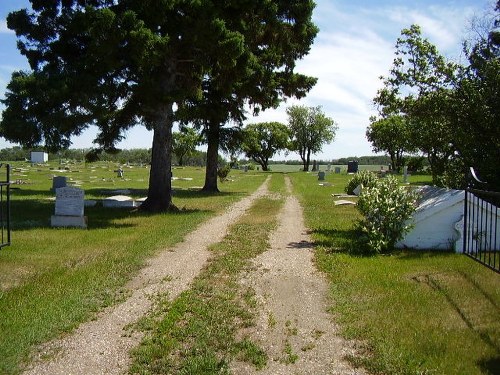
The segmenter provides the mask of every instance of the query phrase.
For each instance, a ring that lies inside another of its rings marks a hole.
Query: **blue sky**
[[[277,109],[265,111],[257,117],[249,116],[247,123],[267,121],[278,121],[286,123],[287,117],[285,111],[288,105],[297,104],[312,106],[322,106],[324,112],[336,121],[339,127],[335,141],[323,147],[323,151],[314,158],[326,160],[342,157],[368,155],[373,154],[371,146],[364,136],[370,115],[375,114],[371,101],[381,86],[380,76],[388,74],[394,55],[394,44],[401,30],[415,23],[421,26],[424,35],[447,57],[454,60],[464,59],[462,52],[462,42],[467,35],[471,19],[475,16],[480,16],[487,10],[492,8],[493,0],[442,0],[438,1],[418,0],[385,0],[381,1],[359,0],[316,0],[314,19],[320,30],[308,56],[298,63],[296,71],[317,77],[319,82],[302,101],[289,100]],[[7,28],[5,19],[10,11],[30,6],[29,0],[0,0],[0,98],[4,98],[5,88],[13,71],[28,68],[25,58],[17,51],[15,34]],[[122,148],[151,148],[152,134],[140,125],[127,132],[127,138],[118,146]],[[73,148],[90,148],[96,131],[91,128],[73,141]],[[9,143],[0,137],[0,147],[11,147]],[[290,154],[287,159],[298,159],[298,155]]]

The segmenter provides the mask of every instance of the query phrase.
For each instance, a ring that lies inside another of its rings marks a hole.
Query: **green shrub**
[[[406,163],[405,163],[408,168],[408,172],[415,173],[422,173],[424,170],[426,161],[424,157],[419,156],[415,156],[413,157],[409,157],[406,159]]]
[[[363,188],[357,204],[358,209],[364,217],[358,223],[358,227],[365,235],[368,251],[378,253],[392,250],[396,242],[403,238],[405,233],[407,233],[411,227],[407,222],[411,217],[415,209],[416,194],[400,186],[397,179],[391,175],[386,178],[378,180],[369,187]]]
[[[222,167],[218,168],[217,172],[220,182],[222,182],[226,181],[231,169],[231,165],[227,164]]]
[[[347,184],[344,190],[348,194],[354,194],[354,190],[358,185],[362,185],[365,188],[372,186],[377,182],[378,178],[375,173],[365,170],[356,173],[350,181]]]

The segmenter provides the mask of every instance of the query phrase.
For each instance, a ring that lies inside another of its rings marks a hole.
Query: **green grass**
[[[165,302],[164,306],[149,321],[150,334],[134,352],[134,363],[130,369],[130,373],[153,374],[221,374],[229,372],[229,363],[235,359],[251,363],[258,369],[263,368],[268,360],[266,354],[249,337],[236,337],[239,330],[254,325],[256,303],[253,299],[253,291],[242,287],[238,283],[240,272],[250,265],[249,260],[267,249],[269,234],[276,226],[276,216],[283,202],[279,197],[279,191],[283,190],[283,175],[273,175],[270,187],[274,194],[257,200],[243,218],[231,226],[229,233],[222,242],[212,247],[213,257],[210,263],[195,280],[190,290],[184,292],[172,302]],[[141,328],[148,328],[147,321]]]
[[[16,164],[13,169],[11,180],[22,179],[24,184],[13,185],[12,198],[12,245],[0,251],[0,374],[16,374],[36,346],[73,329],[81,322],[90,319],[105,306],[111,305],[124,298],[123,286],[144,263],[146,258],[178,242],[201,222],[223,210],[228,205],[253,191],[264,181],[265,175],[245,174],[236,171],[232,172],[232,182],[221,184],[222,193],[209,195],[196,191],[195,187],[203,185],[204,171],[196,168],[174,169],[174,176],[192,177],[192,181],[173,181],[175,190],[174,204],[183,209],[178,213],[148,214],[120,209],[105,209],[101,207],[85,208],[85,214],[88,218],[89,226],[87,230],[51,228],[49,222],[54,210],[54,202],[48,199],[55,195],[50,191],[53,176],[62,173],[52,171],[50,166],[33,166]],[[66,175],[74,181],[80,181],[87,199],[99,199],[111,194],[110,189],[132,189],[132,196],[146,196],[149,169],[142,167],[126,168],[124,179],[118,179],[113,171],[118,165],[100,163],[89,165],[69,165]]]
[[[356,255],[358,233],[352,228],[359,215],[354,206],[335,206],[332,194],[342,193],[350,175],[329,173],[324,184],[320,185],[316,173],[289,173],[305,213],[306,221],[316,245],[316,263],[328,276],[331,283],[331,311],[346,338],[359,340],[362,353],[349,359],[356,365],[363,366],[373,373],[396,374],[494,374],[500,372],[500,280],[498,275],[462,255],[438,252],[396,252],[392,254],[366,257]],[[0,251],[0,373],[16,374],[37,345],[70,331],[81,322],[93,318],[98,311],[126,297],[123,286],[144,263],[148,257],[178,242],[200,223],[256,189],[268,174],[256,171],[231,171],[232,182],[219,185],[223,193],[211,195],[200,193],[195,188],[203,185],[204,170],[195,168],[173,169],[174,177],[192,177],[192,181],[174,180],[174,204],[183,209],[178,213],[151,215],[119,209],[85,208],[90,223],[87,230],[50,228],[49,221],[54,209],[51,192],[52,176],[63,174],[50,169],[60,166],[34,166],[17,164],[10,180],[22,180],[12,193],[12,245]],[[251,339],[235,333],[254,324],[256,303],[251,289],[241,287],[238,281],[240,272],[248,266],[249,260],[267,248],[269,236],[286,193],[283,176],[275,170],[270,185],[271,195],[259,200],[239,222],[234,224],[225,240],[212,248],[214,258],[195,281],[192,288],[170,302],[166,296],[158,296],[156,313],[143,320],[137,328],[148,332],[145,340],[135,352],[132,372],[145,374],[160,373],[199,374],[229,372],[228,364],[235,359],[251,363],[258,369],[265,367],[267,356]],[[84,189],[87,199],[100,199],[110,194],[112,189],[131,189],[134,197],[146,196],[149,169],[142,167],[125,168],[125,179],[116,178],[117,165],[110,163],[68,164],[65,174]],[[430,183],[429,176],[410,176],[411,184]],[[285,349],[283,360],[293,363],[297,354]],[[269,315],[268,325],[275,324],[274,317]]]
[[[361,340],[364,355],[350,358],[353,363],[364,367],[374,373],[395,374],[499,374],[500,365],[500,276],[463,255],[451,253],[406,251],[385,255],[365,257],[355,255],[357,234],[352,225],[360,217],[354,206],[334,206],[331,194],[342,191],[347,179],[341,175],[327,175],[327,180],[334,186],[319,186],[316,179],[307,174],[295,173],[290,175],[305,210],[306,222],[317,245],[316,260],[319,268],[326,272],[331,282],[332,313],[342,328],[342,333],[346,338]],[[424,176],[418,176],[413,182],[420,184],[430,181]]]

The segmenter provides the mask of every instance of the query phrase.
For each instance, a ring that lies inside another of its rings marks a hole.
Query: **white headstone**
[[[84,192],[82,189],[71,187],[64,187],[56,189],[55,216],[84,216]]]

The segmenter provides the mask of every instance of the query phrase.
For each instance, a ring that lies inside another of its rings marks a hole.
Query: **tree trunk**
[[[219,134],[219,124],[214,124],[209,122],[208,124],[207,139],[208,143],[207,154],[207,162],[205,178],[205,183],[202,191],[209,192],[219,192],[217,184],[218,157],[219,143],[220,139]]]
[[[308,167],[306,159],[306,150],[304,149],[300,149],[299,154],[301,158],[303,164],[303,168],[301,169],[305,172],[308,171]]]
[[[392,169],[394,172],[398,172],[396,157],[394,152],[391,152],[389,153],[391,161]]]
[[[309,171],[310,161],[311,150],[309,149],[307,149],[306,163],[304,169],[305,172],[308,172]]]
[[[172,203],[171,180],[171,168],[172,156],[171,152],[172,138],[173,112],[171,102],[158,110],[158,117],[154,127],[151,164],[148,194],[147,198],[140,207],[140,210],[151,212],[162,212],[176,209]]]

